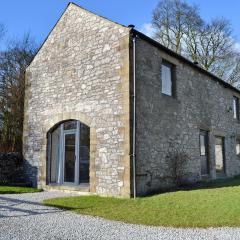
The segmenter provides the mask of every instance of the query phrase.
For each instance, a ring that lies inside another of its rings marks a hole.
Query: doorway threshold
[[[81,194],[86,195],[91,195],[90,191],[90,187],[89,184],[82,184],[77,186],[61,185],[46,185],[44,188],[44,190],[51,191],[57,191],[72,192]]]

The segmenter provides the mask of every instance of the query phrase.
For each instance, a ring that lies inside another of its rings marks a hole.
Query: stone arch
[[[61,122],[62,122],[73,119],[76,120],[77,120],[87,125],[91,128],[92,128],[92,119],[88,116],[87,115],[80,112],[68,112],[66,113],[62,113],[50,115],[47,121],[44,125],[44,129],[46,133],[47,132],[55,125]]]
[[[47,136],[48,132],[52,130],[55,127],[64,122],[71,120],[76,120],[86,125],[90,128],[90,192],[96,192],[96,186],[95,167],[96,145],[96,131],[94,127],[92,125],[92,119],[88,116],[87,115],[80,112],[68,112],[64,113],[59,113],[50,115],[48,119],[43,123],[43,132],[45,136],[42,146],[42,149],[40,157],[39,174],[39,185],[43,188],[47,188],[47,149],[48,151],[47,144]]]

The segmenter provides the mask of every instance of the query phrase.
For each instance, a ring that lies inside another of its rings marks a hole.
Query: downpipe
[[[133,113],[132,138],[132,158],[133,176],[133,197],[135,200],[136,196],[136,36],[134,36],[133,39],[133,97]]]

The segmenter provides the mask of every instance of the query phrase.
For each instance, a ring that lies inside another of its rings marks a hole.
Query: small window
[[[200,140],[199,138],[200,142],[200,156],[206,156],[206,136],[202,131],[200,134]]]
[[[240,139],[236,139],[236,155],[240,155]]]
[[[162,74],[161,79],[162,77],[162,93],[167,95],[169,96],[173,96],[173,65],[164,61],[163,60],[161,70]]]
[[[234,119],[235,119],[239,120],[239,98],[234,96],[233,99],[233,111]]]

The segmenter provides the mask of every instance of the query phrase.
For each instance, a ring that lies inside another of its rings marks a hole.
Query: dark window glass
[[[64,130],[70,130],[78,128],[77,127],[77,121],[67,121],[69,122],[65,122],[64,125]]]
[[[73,184],[75,177],[75,140],[76,142],[75,135],[76,137],[75,133],[71,134],[66,134],[65,137],[65,153],[64,170],[64,182],[72,182]]]
[[[82,183],[88,183],[89,181],[89,167],[90,149],[90,128],[83,124],[81,124],[80,127],[80,137],[79,156],[79,182]]]

